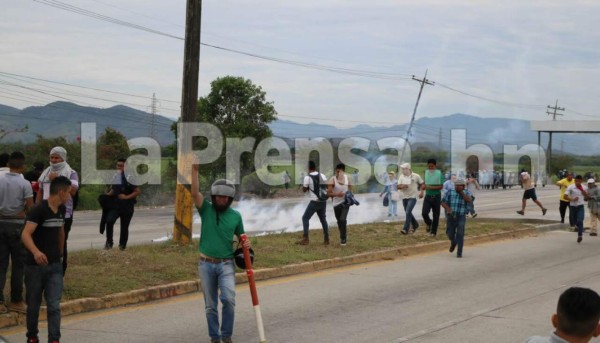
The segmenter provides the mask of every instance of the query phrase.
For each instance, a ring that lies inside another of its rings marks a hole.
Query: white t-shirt
[[[333,193],[336,194],[342,192],[345,194],[348,190],[348,178],[346,174],[344,174],[344,179],[343,184],[339,183],[336,176],[334,176],[331,178],[333,181]],[[345,195],[344,197],[334,196],[332,199],[333,203],[333,206],[337,206],[345,201]]]
[[[413,173],[409,176],[405,176],[404,174],[400,174],[398,181],[398,185],[408,185],[409,187],[405,189],[399,189],[402,193],[404,198],[418,198],[419,192],[418,185],[425,183],[422,178],[416,173]]]
[[[313,180],[312,179],[309,175],[314,175],[312,176],[320,175],[321,177],[321,183],[322,185],[326,185],[327,181],[326,176],[323,174],[316,171],[315,171],[304,177],[303,183],[303,187],[306,187],[310,189],[305,193],[308,193],[310,200],[318,200],[318,199],[313,190],[314,190]]]
[[[565,194],[568,195],[570,199],[577,197],[577,201],[570,200],[570,206],[577,206],[584,205],[584,197],[581,191],[577,188],[575,184],[571,184],[573,185],[568,186],[566,190],[565,189]],[[586,191],[587,191],[588,187],[582,184],[582,188]]]

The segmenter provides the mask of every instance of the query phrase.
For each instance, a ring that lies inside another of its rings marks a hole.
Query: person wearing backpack
[[[303,184],[303,192],[309,192],[310,201],[302,217],[303,229],[303,238],[295,243],[302,245],[309,245],[309,220],[316,212],[322,225],[324,237],[324,245],[329,245],[329,239],[328,224],[326,218],[326,202],[328,198],[327,191],[327,180],[325,175],[317,171],[314,161],[309,161],[308,168],[308,175],[304,177]]]

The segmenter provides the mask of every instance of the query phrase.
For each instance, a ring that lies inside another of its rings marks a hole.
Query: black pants
[[[113,238],[114,226],[118,218],[120,218],[120,230],[119,247],[125,248],[127,244],[129,232],[129,226],[134,213],[134,207],[121,207],[116,209],[110,209],[106,217],[106,245],[113,247]]]
[[[439,223],[440,210],[441,204],[441,195],[426,195],[424,199],[422,210],[422,216],[424,220],[425,224],[431,227],[431,234],[436,235]],[[433,219],[430,219],[429,214],[431,210]]]
[[[561,218],[561,223],[564,223],[565,216],[567,208],[569,208],[569,223],[572,228],[576,225],[576,220],[573,215],[571,210],[570,209],[570,202],[566,201],[567,202],[560,200],[559,210]]]
[[[62,264],[63,276],[65,275],[67,268],[67,255],[68,257],[67,244],[68,236],[73,222],[73,218],[72,217],[70,218],[65,218],[64,223],[64,229],[65,237],[63,255],[63,260]]]
[[[337,222],[340,233],[340,240],[341,242],[345,242],[347,238],[347,217],[349,210],[349,205],[343,203],[334,207],[334,212]]]
[[[4,303],[4,289],[9,263],[10,260],[12,266],[10,283],[11,289],[10,302],[19,302],[23,301],[23,285],[25,261],[26,251],[21,241],[21,234],[24,224],[22,223],[16,223],[0,222],[0,292],[0,304]]]

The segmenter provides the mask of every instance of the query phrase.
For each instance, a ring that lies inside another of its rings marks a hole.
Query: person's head
[[[62,147],[59,146],[52,148],[50,152],[50,163],[54,165],[59,163],[66,162],[67,160],[67,150]]]
[[[403,175],[408,176],[409,176],[412,174],[411,165],[408,163],[404,163],[400,165],[400,169],[401,169]]]
[[[335,170],[337,175],[345,173],[345,169],[346,167],[344,163],[339,163],[338,165],[337,163]]]
[[[562,337],[566,335],[573,337],[586,338],[597,337],[600,333],[600,327],[599,323],[600,317],[600,296],[593,290],[587,288],[575,287],[571,287],[563,292],[559,298],[557,308],[557,313],[552,316],[552,323],[557,330],[557,334]]]
[[[394,180],[395,178],[395,172],[393,171],[388,171],[388,176],[390,180]]]
[[[211,187],[211,195],[212,203],[214,207],[218,212],[222,212],[228,209],[233,201],[235,194],[235,185],[231,181],[224,179],[219,179],[214,182]]]
[[[7,153],[3,153],[1,154],[0,155],[0,168],[3,167],[7,167],[9,159],[10,159],[10,155]]]
[[[570,181],[573,179],[573,173],[571,172],[567,172],[566,177],[567,180]]]
[[[455,183],[457,180],[457,178],[456,174],[451,174],[450,181],[451,179],[451,182]]]
[[[581,185],[581,184],[583,180],[583,179],[582,175],[576,175],[574,179],[577,186]]]
[[[37,171],[42,172],[44,169],[44,163],[40,161],[37,161],[33,163],[34,170]]]
[[[71,197],[70,193],[71,187],[71,180],[64,176],[58,176],[51,181],[50,188],[50,197],[52,198],[59,199],[61,204],[65,204]]]
[[[437,163],[435,159],[431,158],[432,159],[428,159],[427,164],[429,170],[433,170],[437,168],[436,167]]]
[[[455,189],[456,191],[460,191],[464,190],[466,183],[464,179],[459,179],[457,178],[454,182]]]
[[[116,163],[116,169],[121,172],[123,172],[124,171],[126,159],[122,158],[119,158]]]
[[[314,161],[310,160],[308,163],[308,168],[309,172],[317,171],[316,170],[316,165]]]
[[[595,183],[595,179],[591,178],[587,180],[588,189],[589,188],[594,188],[596,186]]]
[[[18,151],[15,151],[10,155],[8,163],[8,167],[10,168],[11,172],[22,173],[25,169],[25,157],[23,153]]]

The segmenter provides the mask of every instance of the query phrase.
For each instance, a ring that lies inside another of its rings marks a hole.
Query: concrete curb
[[[382,260],[391,260],[402,257],[431,253],[448,249],[448,241],[437,241],[429,243],[364,253],[343,257],[302,263],[275,268],[262,269],[254,271],[255,280],[265,280],[280,277],[313,272],[350,265],[372,262]],[[185,294],[196,292],[200,290],[200,280],[195,280],[157,286],[109,295],[98,298],[85,298],[68,301],[61,303],[62,317],[75,314],[163,299]],[[465,238],[465,244],[473,245],[509,239],[513,239],[531,236],[541,232],[565,229],[567,225],[544,220],[528,219],[503,219],[502,221],[512,221],[532,226],[531,227],[513,231],[502,232]],[[9,313],[0,315],[0,329],[25,324],[25,314]],[[236,273],[236,284],[247,283],[247,277],[245,272]],[[45,306],[40,311],[40,320],[45,320],[46,315]]]

